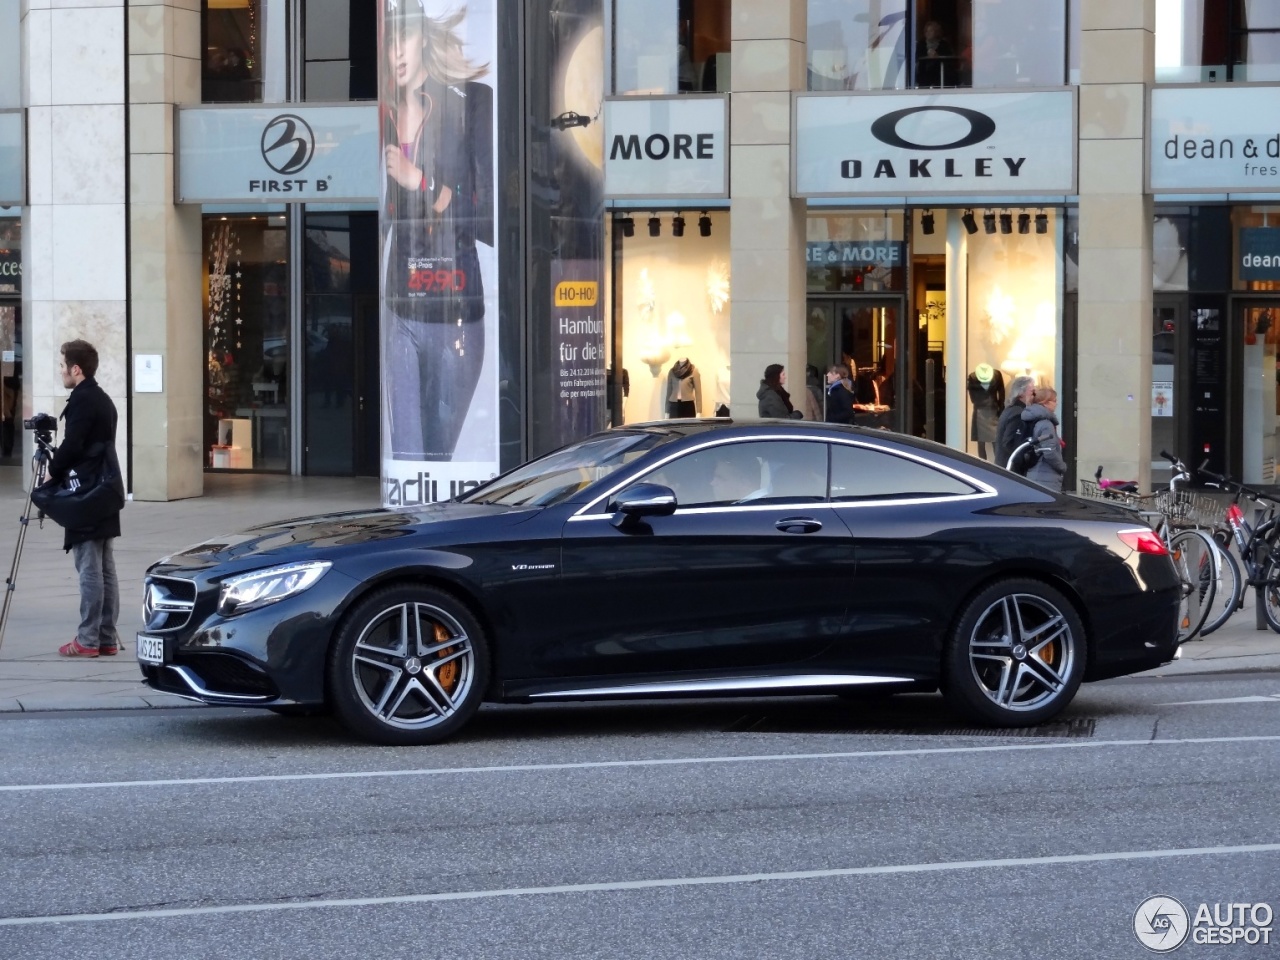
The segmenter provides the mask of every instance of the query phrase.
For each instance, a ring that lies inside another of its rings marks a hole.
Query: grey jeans
[[[118,582],[113,553],[113,539],[90,541],[74,545],[71,549],[79,579],[81,620],[76,639],[81,646],[96,649],[103,645],[119,645],[116,624],[120,607]]]
[[[398,459],[447,461],[452,459],[480,374],[485,348],[485,331],[483,319],[462,323],[439,323],[403,318],[392,310],[387,351],[387,372],[393,457]]]

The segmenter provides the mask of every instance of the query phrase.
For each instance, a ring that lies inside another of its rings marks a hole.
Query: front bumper
[[[332,569],[318,583],[302,593],[259,609],[227,618],[216,613],[217,587],[199,585],[190,621],[175,629],[141,631],[163,639],[163,664],[138,661],[144,683],[156,690],[215,705],[264,706],[279,704],[317,704],[324,701],[327,652],[342,610],[356,585],[354,580]]]

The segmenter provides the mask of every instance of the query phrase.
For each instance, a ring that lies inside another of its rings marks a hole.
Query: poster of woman
[[[495,0],[459,4],[432,0],[384,0],[380,17],[381,207],[381,338],[383,346],[383,450],[384,500],[392,505],[443,500],[497,473],[498,452],[496,363],[497,271],[493,211],[496,63]]]

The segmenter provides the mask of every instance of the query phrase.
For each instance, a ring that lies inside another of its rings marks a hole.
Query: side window
[[[820,442],[788,441],[763,441],[719,444],[681,457],[641,478],[641,482],[660,484],[672,488],[680,507],[717,506],[758,503],[817,502],[826,500],[827,445]]]
[[[960,479],[916,461],[870,448],[835,444],[832,453],[831,478],[831,499],[842,502],[883,499],[895,499],[936,496],[960,496],[975,493],[975,488]]]

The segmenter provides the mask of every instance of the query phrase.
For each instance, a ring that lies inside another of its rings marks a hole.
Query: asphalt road
[[[1150,895],[1172,895],[1186,905],[1266,902],[1280,914],[1280,673],[1114,681],[1084,688],[1057,736],[983,736],[948,716],[934,696],[848,703],[835,698],[485,708],[462,740],[432,749],[373,748],[350,740],[331,722],[208,709],[0,716],[0,958],[500,958],[1150,957],[1133,933],[1134,911]],[[1280,952],[1275,935],[1270,946],[1184,944],[1173,957],[1266,957]]]

